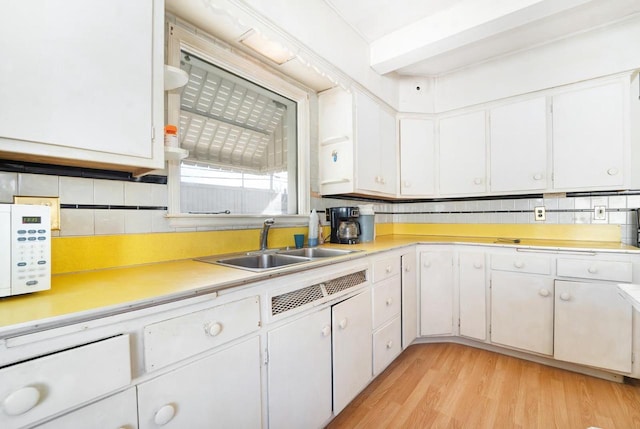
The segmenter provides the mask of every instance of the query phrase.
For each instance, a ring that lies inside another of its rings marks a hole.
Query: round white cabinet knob
[[[423,264],[424,267],[429,268],[431,266],[431,262],[429,261],[425,261]]]
[[[564,301],[569,301],[571,297],[570,293],[564,292],[560,294],[560,299]]]
[[[403,185],[406,188],[410,188],[411,186],[411,182],[407,181],[405,181],[404,180]]]
[[[483,264],[479,262],[474,262],[473,266],[474,266],[475,269],[481,269],[483,266]]]
[[[404,271],[408,273],[409,272],[411,272],[411,267],[407,265],[406,267],[405,265]]]
[[[2,404],[2,408],[7,415],[14,416],[23,414],[30,410],[38,404],[40,397],[40,393],[38,389],[32,386],[28,386],[19,389],[8,395],[4,400]]]
[[[330,335],[331,333],[331,327],[327,325],[323,327],[321,332],[322,332],[323,337],[326,337]]]
[[[549,290],[543,288],[539,290],[539,295],[545,297],[549,296],[550,294]]]
[[[542,180],[543,176],[543,175],[538,173],[533,176],[533,179],[537,181]]]
[[[391,273],[392,269],[391,266],[387,266],[385,269],[386,273]]]
[[[515,263],[514,261],[514,267],[519,268],[523,268],[524,266],[524,262],[520,261],[516,261]]]
[[[619,171],[617,168],[613,167],[608,169],[607,172],[608,175],[613,176],[617,175]]]
[[[475,178],[474,180],[474,184],[477,185],[481,185],[483,183],[483,179],[481,178]]]
[[[339,323],[339,327],[342,329],[345,329],[347,327],[348,323],[348,319],[344,318],[346,319],[342,319]]]
[[[393,341],[391,340],[389,340],[386,345],[387,350],[388,349],[391,349],[393,346]]]
[[[217,322],[213,322],[215,323],[208,323],[205,327],[206,332],[209,336],[213,336],[214,337],[218,335],[222,332],[223,327],[221,323]]]
[[[591,274],[596,274],[598,271],[596,267],[594,266],[590,266],[592,267],[589,267],[587,271]]]
[[[160,408],[156,413],[154,417],[154,423],[160,426],[164,425],[171,421],[175,415],[175,408],[172,404],[167,404]]]
[[[391,306],[393,303],[393,299],[391,298],[387,298],[386,303],[387,306]]]

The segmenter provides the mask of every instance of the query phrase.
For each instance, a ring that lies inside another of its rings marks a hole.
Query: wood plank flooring
[[[457,344],[422,344],[409,347],[341,413],[329,424],[328,429],[354,428],[540,428],[585,429],[591,427],[610,429],[623,429],[640,428],[640,385],[615,383],[498,354]]]

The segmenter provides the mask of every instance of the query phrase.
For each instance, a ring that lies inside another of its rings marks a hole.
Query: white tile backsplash
[[[94,210],[90,209],[61,209],[61,225],[60,236],[74,236],[93,235],[95,234],[94,221]]]
[[[18,173],[18,195],[23,196],[27,196],[58,197],[59,193],[58,176],[53,176],[36,174]]]
[[[80,178],[74,177],[59,177],[59,188],[60,204],[94,204],[94,188],[93,179]]]
[[[0,172],[0,203],[13,203],[13,197],[17,194],[18,182],[18,177],[17,173],[7,172]]]
[[[94,182],[94,200],[95,204],[106,205],[124,205],[124,182],[113,180],[102,180],[96,179]]]
[[[152,232],[152,210],[127,210],[125,217],[125,233],[148,233]]]
[[[152,187],[151,189],[152,184],[147,183],[125,182],[124,187],[124,197],[125,205],[132,206],[152,206],[153,204]]]
[[[126,210],[117,210],[95,209],[95,235],[106,235],[121,234],[125,233],[125,220]]]

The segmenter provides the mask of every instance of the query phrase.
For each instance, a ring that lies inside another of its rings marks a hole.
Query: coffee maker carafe
[[[331,243],[346,244],[355,244],[359,243],[360,229],[360,225],[358,221],[359,215],[359,209],[356,207],[334,207],[326,209],[326,220],[330,222],[331,229],[330,240]]]

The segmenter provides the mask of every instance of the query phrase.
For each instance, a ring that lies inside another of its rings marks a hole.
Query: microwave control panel
[[[0,242],[8,245],[0,258],[0,277],[0,297],[5,296],[22,294],[50,289],[51,285],[51,239],[50,208],[46,206],[8,204],[10,205],[0,205]]]

